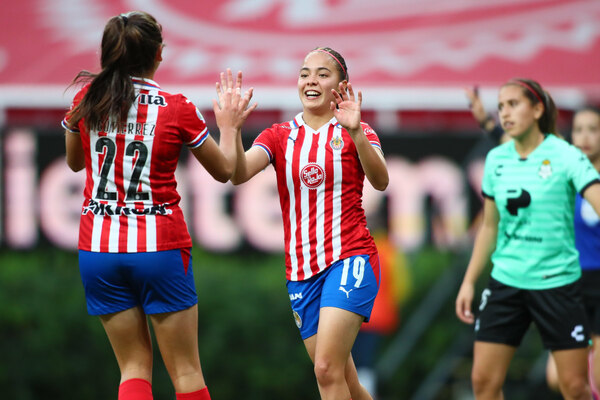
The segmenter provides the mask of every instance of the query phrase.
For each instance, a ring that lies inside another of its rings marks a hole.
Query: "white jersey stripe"
[[[127,243],[127,252],[137,252],[138,240],[138,233],[137,218],[128,218]]]
[[[333,151],[333,190],[332,225],[332,253],[333,261],[337,261],[339,259],[341,252],[341,222],[342,206],[341,202],[342,196],[342,173],[343,175],[341,153]],[[342,138],[342,130],[339,124],[334,127],[333,135]]]
[[[146,216],[146,251],[157,251],[156,219],[156,216]],[[144,168],[140,180],[142,184],[142,190],[149,194],[149,198],[146,202],[150,207],[153,203],[152,191],[150,176],[151,168]],[[157,124],[159,110],[159,106],[155,104],[149,104],[147,110],[147,114],[146,123]],[[154,140],[145,141],[148,151],[146,165],[152,165],[152,157]],[[158,95],[159,89],[155,89],[149,92],[152,94]]]
[[[147,252],[157,251],[156,223],[156,216],[146,216],[146,244],[147,242],[146,250]]]
[[[117,215],[111,215],[110,218],[110,228],[109,233],[108,252],[115,253],[119,252],[119,243],[120,217]]]
[[[93,218],[92,230],[91,241],[91,251],[95,252],[99,252],[100,250],[101,237],[103,220],[103,216],[98,215],[94,215]]]
[[[300,217],[301,234],[303,261],[304,263],[302,267],[306,277],[310,277],[312,274],[310,263],[311,258],[310,251],[310,232],[309,228],[310,224],[310,214],[301,212]],[[300,165],[306,165],[309,161],[309,153],[311,149],[314,132],[311,128],[305,125],[305,129],[304,140],[300,151],[299,160]],[[301,210],[310,210],[310,204],[309,197],[310,189],[300,185],[301,206]]]
[[[325,244],[325,234],[324,230],[325,220],[325,212],[326,208],[325,203],[325,199],[326,195],[325,190],[326,185],[322,185],[317,189],[316,216],[316,235],[317,263],[319,268],[319,272],[324,270],[327,266],[325,256],[325,252],[323,251]],[[318,149],[316,163],[325,170],[325,165],[326,149],[329,127],[329,123],[320,131],[319,136]]]
[[[298,261],[296,251],[296,215],[295,211],[296,203],[293,181],[292,166],[293,155],[295,143],[298,133],[298,128],[291,130],[289,137],[291,140],[287,140],[285,160],[288,160],[285,171],[286,175],[287,188],[289,196],[289,217],[291,232],[289,243],[289,251],[288,253],[290,257],[292,280],[298,280]]]

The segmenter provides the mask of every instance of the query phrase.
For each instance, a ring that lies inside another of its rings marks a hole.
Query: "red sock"
[[[118,400],[153,400],[152,389],[151,383],[143,379],[136,378],[127,380],[120,384],[118,396]]]
[[[211,400],[211,398],[207,386],[202,389],[194,392],[186,393],[176,393],[176,400]]]

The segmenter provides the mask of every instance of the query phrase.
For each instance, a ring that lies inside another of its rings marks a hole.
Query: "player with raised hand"
[[[246,153],[238,140],[238,162],[231,181],[235,184],[246,182],[272,163],[275,170],[284,226],[285,255],[287,286],[293,314],[308,353],[312,361],[321,397],[328,400],[361,400],[372,398],[360,384],[350,352],[362,322],[368,320],[379,285],[380,273],[376,246],[367,228],[361,201],[365,175],[375,189],[384,190],[390,180],[378,137],[369,125],[361,121],[362,92],[356,93],[349,82],[346,63],[340,54],[329,48],[320,47],[308,52],[300,69],[297,85],[303,111],[290,121],[276,124],[260,133]]]
[[[110,18],[105,27],[101,47],[101,70],[97,75],[82,70],[73,82],[88,82],[75,96],[71,109],[64,120],[67,163],[75,172],[85,168],[86,176],[79,237],[79,263],[89,314],[99,316],[114,351],[120,370],[119,400],[152,400],[152,347],[148,319],[152,324],[160,352],[175,389],[177,400],[208,400],[210,396],[202,373],[198,350],[198,311],[191,253],[192,242],[184,220],[174,174],[182,146],[187,146],[195,157],[217,181],[226,182],[232,175],[236,162],[236,141],[244,121],[255,106],[248,107],[253,90],[241,95],[241,72],[236,83],[230,78],[213,105],[220,132],[219,145],[210,135],[203,117],[194,104],[182,95],[165,92],[153,79],[162,59],[162,29],[153,16],[143,12],[135,11]]]

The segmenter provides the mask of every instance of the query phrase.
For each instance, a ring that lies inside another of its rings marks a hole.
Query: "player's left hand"
[[[361,118],[361,111],[362,95],[361,91],[358,91],[356,96],[351,84],[344,85],[344,83],[340,81],[339,88],[339,92],[332,88],[332,92],[334,99],[330,105],[338,122],[351,134],[352,134],[362,129],[360,124]]]
[[[220,130],[231,128],[239,131],[249,114],[257,107],[256,103],[249,107],[248,106],[253,95],[253,88],[248,89],[242,97],[242,71],[237,72],[237,77],[234,85],[233,73],[228,68],[226,72],[220,72],[220,82],[216,82],[216,88],[218,100],[213,99],[213,110],[215,114],[217,124]]]

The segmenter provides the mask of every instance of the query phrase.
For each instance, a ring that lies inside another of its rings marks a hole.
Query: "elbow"
[[[67,160],[67,164],[70,169],[74,172],[78,172],[85,168],[85,163],[81,161],[71,160],[68,157]]]
[[[246,182],[249,179],[242,179],[244,178],[238,175],[240,174],[236,174],[234,173],[230,179],[230,182],[235,186],[237,186]]]
[[[214,178],[219,182],[224,183],[228,182],[231,178],[233,173],[229,171],[225,171],[222,173],[213,175]]]
[[[383,191],[387,188],[388,184],[387,180],[386,182],[379,183],[371,186],[375,187],[373,188],[379,191]]]
[[[389,183],[389,177],[387,174],[383,177],[379,177],[379,179],[375,179],[371,181],[370,182],[374,189],[378,190],[379,191],[383,191],[388,187]]]

